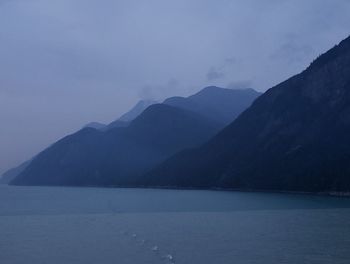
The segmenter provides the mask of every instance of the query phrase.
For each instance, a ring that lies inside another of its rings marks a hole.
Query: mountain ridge
[[[97,130],[93,128],[85,128],[57,142],[37,156],[26,169],[13,180],[10,184],[19,185],[63,185],[86,186],[92,185],[101,186],[128,185],[136,184],[138,178],[151,168],[182,149],[198,146],[217,133],[222,127],[221,122],[214,122],[199,112],[164,104],[152,104],[125,127],[116,127],[105,130]],[[218,108],[225,107],[216,102]]]

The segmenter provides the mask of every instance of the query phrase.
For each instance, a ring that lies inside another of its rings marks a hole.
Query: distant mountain
[[[97,122],[93,122],[89,123],[82,128],[94,128],[98,130],[107,130],[112,128],[121,127],[125,127],[129,125],[132,120],[133,120],[142,113],[145,109],[151,105],[155,104],[158,102],[151,100],[140,100],[132,109],[127,112],[121,116],[121,117],[107,125]]]
[[[149,107],[127,127],[110,129],[105,132],[90,128],[86,128],[59,141],[38,155],[24,171],[10,183],[17,185],[74,185],[83,186],[98,185],[102,186],[111,185],[132,185],[141,174],[169,156],[187,147],[194,147],[207,140],[217,132],[217,128],[207,120],[197,114],[181,109],[161,104],[157,104]]]
[[[145,172],[174,154],[184,149],[198,146],[206,141],[220,130],[222,126],[221,122],[217,122],[198,112],[187,110],[191,107],[176,107],[165,104],[155,104],[150,106],[131,122],[128,126],[99,130],[91,128],[86,128],[57,142],[37,156],[31,163],[11,184],[20,185],[72,185],[87,186],[91,185],[108,186],[114,185],[125,186],[132,186],[138,184]],[[226,105],[216,101],[216,110],[222,106],[226,109]],[[236,97],[232,98],[232,105],[236,102],[241,94]],[[216,92],[221,92],[221,88],[215,88]],[[250,100],[245,107],[242,111],[250,105]],[[214,104],[208,100],[208,106]],[[218,100],[213,95],[212,100]]]
[[[150,172],[142,184],[161,186],[206,187],[238,188],[248,190],[309,191],[315,192],[350,191],[350,37],[318,58],[303,72],[269,90],[255,101],[252,106],[239,116],[236,120],[208,142],[200,147],[182,152],[169,159]]]
[[[122,121],[118,119],[119,120],[116,120],[112,122],[102,129],[102,130],[106,131],[104,130],[107,130],[120,127],[126,127],[131,123],[127,121]]]
[[[136,118],[147,108],[152,105],[157,103],[156,101],[152,100],[140,100],[137,104],[124,114],[118,119],[112,122],[106,126],[103,130],[106,130],[119,127],[127,127],[130,123],[132,121]]]
[[[166,104],[195,112],[207,117],[215,122],[220,123],[224,126],[231,122],[259,96],[262,94],[252,89],[226,89],[213,86],[210,86],[203,89],[199,92],[187,98],[181,97],[172,97],[164,101],[164,104]]]
[[[144,110],[149,106],[155,103],[155,101],[147,100],[141,100],[129,111],[123,115],[122,115],[121,119],[123,120],[118,119],[114,121],[109,124],[108,125],[97,122],[91,122],[85,125],[83,128],[93,128],[98,130],[105,131],[109,129],[120,127],[127,127],[133,119],[137,117]],[[1,178],[0,176],[0,184],[4,184],[3,183],[7,184],[8,183],[18,175],[28,166],[30,162],[26,162],[22,164],[5,172]]]
[[[26,161],[18,166],[7,171],[0,177],[0,184],[7,184],[13,180],[15,178],[29,165],[31,161]]]
[[[130,122],[140,115],[145,109],[152,105],[157,103],[156,101],[152,100],[140,100],[131,110],[121,116],[118,120],[121,121],[126,122]]]
[[[106,126],[107,125],[97,122],[91,122],[87,124],[82,128],[93,128],[99,130],[101,130],[105,128]]]
[[[214,122],[219,124],[223,127],[228,124],[233,120],[257,98],[262,94],[252,89],[231,89],[221,88],[214,86],[210,86],[203,89],[199,92],[189,97],[172,97],[167,99],[162,103],[164,104],[192,111],[202,115],[210,119]],[[84,126],[84,128],[90,127],[99,130],[106,130],[118,127],[125,127],[129,125],[131,121],[141,114],[147,107],[157,103],[155,100],[140,100],[134,107],[116,120],[107,125],[96,122],[92,122]]]

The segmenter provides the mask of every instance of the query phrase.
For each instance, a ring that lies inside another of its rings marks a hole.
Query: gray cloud
[[[188,95],[207,85],[225,86],[232,82],[237,83],[248,79],[250,85],[263,91],[305,68],[312,59],[331,47],[349,34],[350,14],[350,2],[346,0],[231,0],[180,0],[176,1],[160,0],[141,1],[137,0],[1,0],[0,5],[0,121],[2,125],[0,132],[0,172],[32,156],[53,141],[91,121],[109,122],[126,110],[138,100],[147,97],[158,99],[174,95]]]

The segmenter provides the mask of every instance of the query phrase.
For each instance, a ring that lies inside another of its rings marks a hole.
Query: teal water
[[[0,186],[0,264],[45,263],[45,264],[116,263],[120,264],[153,263],[237,264],[254,263],[260,264],[289,263],[350,263],[350,199],[344,198],[282,194],[179,190],[79,188],[23,187]]]

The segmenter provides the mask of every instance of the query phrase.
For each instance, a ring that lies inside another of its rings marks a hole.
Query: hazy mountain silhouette
[[[98,130],[102,130],[102,129],[106,128],[107,125],[97,122],[91,122],[87,124],[82,128],[93,128]]]
[[[140,100],[131,110],[124,114],[118,119],[119,121],[130,122],[136,118],[138,116],[147,108],[152,105],[157,103],[157,101],[153,100]]]
[[[203,89],[199,92],[189,97],[172,97],[167,99],[162,103],[169,105],[199,113],[200,114],[210,119],[214,122],[219,124],[223,127],[231,122],[259,96],[262,94],[252,89],[231,89],[221,88],[213,86],[210,86]],[[147,107],[157,103],[155,100],[140,100],[137,104],[119,118],[107,125],[97,122],[92,122],[84,126],[84,128],[94,128],[100,130],[106,130],[117,127],[125,127],[129,125],[131,121],[141,114]]]
[[[166,104],[196,112],[218,123],[220,123],[224,126],[231,122],[245,109],[261,94],[253,89],[226,89],[213,86],[210,86],[203,89],[199,92],[186,98],[182,97],[172,97],[165,100],[163,104]]]
[[[350,191],[350,37],[317,59],[303,72],[269,90],[255,101],[252,106],[243,113],[231,124],[208,142],[200,147],[182,152],[169,159],[149,173],[145,184],[161,186],[204,187],[217,187],[246,189],[302,191]]]
[[[106,130],[118,127],[127,127],[130,123],[132,121],[137,117],[147,108],[152,105],[157,103],[156,101],[152,100],[140,100],[137,104],[124,114],[118,119],[112,122],[104,128],[102,130]]]
[[[29,161],[27,161],[14,168],[11,169],[2,174],[2,175],[0,178],[0,184],[7,184],[13,180],[15,178],[30,164],[31,160]]]
[[[115,128],[122,127],[126,127],[131,123],[127,121],[116,120],[112,122],[108,125],[102,129],[100,130],[104,130],[104,131]]]
[[[37,156],[27,168],[14,180],[13,184],[56,185],[98,185],[129,184],[141,173],[155,165],[156,163],[186,147],[195,146],[209,139],[218,129],[212,124],[197,114],[162,104],[149,107],[126,128],[115,128],[103,132],[89,127],[61,140]]]
[[[92,128],[85,128],[72,135],[68,136],[57,142],[37,156],[30,164],[12,183],[18,185],[79,185],[83,186],[92,185],[123,185],[128,186],[137,184],[140,178],[145,172],[174,154],[186,148],[196,147],[206,141],[220,130],[222,122],[216,122],[196,112],[164,104],[154,104],[149,107],[126,127],[118,127],[100,131]],[[241,111],[249,106],[250,102]],[[221,107],[227,107],[224,103]],[[215,90],[221,91],[220,87]],[[215,102],[219,106],[220,102]]]
[[[130,121],[123,121],[118,119],[114,121],[107,125],[99,122],[91,122],[85,125],[83,128],[92,128],[103,131],[113,128],[120,127],[127,127],[132,119],[142,112],[146,108],[143,108],[147,106],[152,104],[150,103],[155,101],[139,101],[133,108],[123,115],[124,119],[130,119]],[[0,184],[6,184],[8,183],[18,175],[28,166],[30,162],[24,162],[24,163],[20,165],[5,172],[0,178]]]
[[[142,113],[145,109],[151,105],[156,104],[157,102],[153,100],[141,100],[127,112],[124,114],[119,118],[109,124],[108,125],[97,122],[93,122],[89,123],[82,128],[94,128],[98,130],[107,130],[112,128],[121,127],[125,127],[129,125],[129,123]]]
[[[92,128],[103,131],[113,128],[118,127],[124,127],[128,126],[130,122],[117,119],[117,120],[114,121],[107,125],[99,122],[91,122],[85,125],[83,128]],[[29,161],[23,163],[18,166],[7,171],[0,177],[0,184],[6,184],[8,183],[18,175],[28,166],[30,162]],[[137,116],[137,111],[140,111],[142,106],[143,106],[147,105],[144,103],[140,103],[141,101],[134,107],[133,108],[123,115],[127,120],[127,117],[132,118],[132,116]],[[146,101],[150,103],[152,101]],[[138,107],[136,106],[139,105]]]

